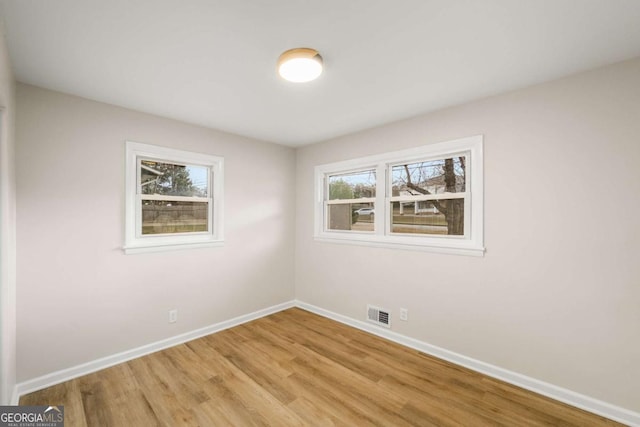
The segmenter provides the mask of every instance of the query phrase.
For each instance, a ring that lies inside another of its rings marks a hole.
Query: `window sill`
[[[427,243],[423,242],[410,243],[399,240],[394,240],[390,238],[382,238],[378,236],[367,236],[363,235],[357,236],[336,236],[324,234],[314,237],[315,241],[327,243],[332,243],[363,246],[377,247],[391,249],[419,251],[448,254],[483,257],[485,252],[485,248],[481,246],[477,246],[467,240],[463,241],[447,241],[439,242],[431,240]]]
[[[151,244],[137,245],[132,245],[124,246],[123,249],[124,253],[128,255],[131,254],[161,252],[188,249],[192,249],[212,247],[221,247],[224,245],[224,241],[220,240],[215,241],[180,243]]]

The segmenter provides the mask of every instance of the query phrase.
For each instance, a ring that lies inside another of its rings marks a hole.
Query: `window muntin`
[[[125,233],[125,252],[130,253],[190,247],[217,246],[223,243],[222,226],[223,158],[219,157],[131,142],[126,142],[127,162],[127,193]]]
[[[484,252],[483,241],[483,170],[482,136],[474,136],[405,150],[323,165],[316,166],[316,185],[315,236],[316,240],[407,249],[482,256]],[[368,200],[359,200],[356,194],[332,198],[329,189],[329,183],[344,182],[353,190],[359,181],[352,177],[354,171],[360,173],[366,172],[372,176],[370,181],[372,197]],[[371,214],[371,225],[364,231],[358,227],[364,224],[364,217],[347,226],[350,211]],[[342,226],[336,226],[330,219],[342,215]],[[348,204],[340,213],[330,205]],[[360,202],[366,202],[368,209],[360,208]]]

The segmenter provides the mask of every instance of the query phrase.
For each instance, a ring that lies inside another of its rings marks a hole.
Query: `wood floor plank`
[[[324,411],[312,401],[303,396],[299,396],[294,401],[289,403],[288,406],[291,409],[302,418],[306,425],[322,427],[328,427],[340,425],[339,421],[331,415],[328,414]]]
[[[313,378],[309,378],[303,375],[294,374],[289,377],[289,384],[298,394],[317,405],[317,407],[322,408],[323,413],[332,419],[339,420],[338,425],[378,425],[374,419],[370,418],[368,414],[362,412],[356,408],[351,400],[345,400],[336,394],[332,388],[328,388]]]
[[[217,402],[216,402],[210,400],[201,404],[196,407],[192,408],[195,420],[198,426],[228,426],[239,425],[227,417],[225,413]]]
[[[553,400],[544,396],[538,395],[517,387],[512,386],[501,381],[486,377],[482,379],[487,391],[484,400],[486,402],[494,402],[495,406],[499,405],[512,413],[534,413],[533,418],[544,420],[550,425],[559,426],[566,426],[579,425],[587,427],[590,426],[613,426],[619,424],[607,419],[591,417],[589,413]],[[562,407],[572,410],[564,411],[558,411]],[[509,402],[509,405],[504,405],[505,402]]]
[[[292,364],[295,368],[298,375],[305,378],[317,386],[323,393],[332,395],[339,400],[362,420],[361,425],[366,420],[367,424],[386,426],[390,425],[399,426],[411,425],[402,420],[397,411],[402,408],[392,402],[387,402],[377,393],[367,393],[367,390],[361,390],[351,384],[348,379],[341,379],[339,375],[328,373],[324,365],[318,366],[310,360],[296,359]],[[372,387],[370,391],[376,390]]]
[[[278,419],[282,424],[294,426],[295,425],[304,425],[302,420],[275,397],[257,383],[246,373],[239,369],[227,358],[220,354],[213,354],[213,360],[223,371],[221,378],[217,377],[215,379],[220,380],[230,393],[232,393],[243,406],[256,415],[256,419]]]
[[[241,348],[239,351],[225,357],[236,367],[242,371],[257,384],[271,394],[283,404],[287,404],[295,400],[297,396],[291,392],[286,383],[286,379],[293,371],[283,369],[279,364],[266,362],[260,353],[243,352]],[[286,375],[281,374],[286,371]]]
[[[294,308],[54,386],[20,397],[23,405],[65,405],[65,426],[71,427],[116,426],[352,426],[616,426],[620,424],[366,333],[302,310]]]
[[[78,415],[78,423],[74,424],[80,427],[87,427],[86,423],[82,395],[79,388],[79,381],[76,379],[52,386],[48,388],[25,395],[20,400],[20,405],[43,405],[45,401],[47,405],[58,406],[65,405],[65,413],[69,412]]]

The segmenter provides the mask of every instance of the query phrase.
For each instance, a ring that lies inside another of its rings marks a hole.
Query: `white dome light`
[[[278,61],[278,72],[280,76],[286,80],[299,83],[311,81],[317,78],[322,74],[323,68],[322,58],[316,50],[308,48],[297,48],[286,51],[282,54]]]

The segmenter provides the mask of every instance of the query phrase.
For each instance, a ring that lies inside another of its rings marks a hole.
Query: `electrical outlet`
[[[400,320],[403,321],[408,321],[408,309],[406,308],[401,308],[400,311]]]
[[[173,323],[177,322],[178,312],[177,308],[169,311],[169,323]]]

